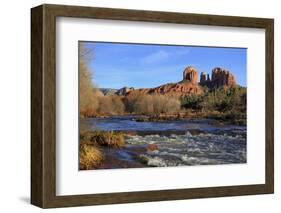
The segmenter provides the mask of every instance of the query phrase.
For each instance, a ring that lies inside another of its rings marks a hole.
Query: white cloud
[[[160,62],[169,58],[173,56],[179,56],[177,57],[183,56],[190,53],[190,50],[188,49],[181,49],[183,50],[179,50],[172,52],[168,52],[163,50],[159,50],[148,55],[142,58],[141,61],[142,63],[149,64]]]
[[[148,55],[141,59],[141,62],[144,63],[149,64],[162,61],[168,58],[169,57],[169,53],[165,51],[161,50],[158,51]]]

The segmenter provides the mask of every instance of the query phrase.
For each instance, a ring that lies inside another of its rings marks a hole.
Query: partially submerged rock
[[[153,151],[158,150],[158,145],[156,144],[148,144],[146,148],[147,148],[147,151]]]

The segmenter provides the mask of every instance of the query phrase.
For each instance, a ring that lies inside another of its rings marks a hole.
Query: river
[[[85,118],[80,120],[80,130],[94,130],[117,131],[128,133],[125,138],[126,146],[121,149],[115,149],[103,148],[105,155],[105,162],[100,169],[125,168],[154,167],[180,166],[203,165],[230,164],[243,163],[247,163],[246,134],[246,126],[239,126],[219,123],[213,120],[205,119],[193,119],[169,121],[151,122],[141,122],[135,121],[135,116],[115,116],[107,118]]]

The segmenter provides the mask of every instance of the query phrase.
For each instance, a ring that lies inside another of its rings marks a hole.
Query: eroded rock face
[[[184,70],[183,75],[183,80],[185,80],[191,82],[193,84],[198,84],[198,76],[196,68],[192,67],[193,66],[189,66]]]
[[[115,93],[118,95],[125,95],[129,92],[135,89],[132,87],[124,87],[120,89]]]
[[[177,83],[173,84],[169,84],[163,85],[154,89],[153,92],[153,93],[157,93],[168,94],[179,96],[185,96],[195,94],[201,94],[202,92],[201,88],[198,84],[198,82],[195,83],[195,82],[188,81],[188,82]]]
[[[156,94],[172,96],[180,97],[187,96],[194,94],[202,94],[203,91],[201,87],[198,83],[196,84],[192,83],[188,81],[188,82],[171,83],[162,85],[158,87],[153,88],[137,89],[134,90],[127,93],[127,95],[147,94],[153,95]]]
[[[210,82],[210,79],[209,74],[208,74],[205,72],[201,72],[200,79],[200,84],[205,84]]]
[[[217,67],[212,70],[212,77],[211,84],[212,88],[218,88],[222,86],[234,86],[236,85],[236,81],[234,75],[229,71],[225,69],[219,68],[221,67]]]
[[[207,86],[208,88],[213,89],[218,88],[222,86],[232,86],[236,85],[236,83],[234,75],[230,73],[230,71],[217,67],[212,70],[212,74],[211,78],[205,71],[200,74],[200,83],[198,83],[198,76],[196,68],[192,67],[193,66],[188,66],[183,72],[183,81],[176,83],[169,83],[153,88],[147,88],[139,89],[129,88],[125,87],[119,90],[119,95],[136,95],[151,94],[149,95],[157,94],[180,97],[187,96],[195,94],[195,95],[204,93],[204,89],[203,86]]]

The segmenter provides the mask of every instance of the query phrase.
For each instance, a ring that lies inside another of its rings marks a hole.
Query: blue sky
[[[118,89],[126,86],[138,88],[155,87],[166,83],[182,81],[182,73],[185,67],[190,66],[196,67],[198,71],[198,76],[203,70],[211,75],[211,70],[215,67],[222,67],[231,71],[235,75],[237,83],[246,87],[246,54],[247,50],[243,48],[225,48],[186,46],[160,45],[135,44],[113,43],[90,42],[86,42],[86,47],[94,50],[94,56],[90,63],[90,69],[93,74],[93,81],[99,88],[113,88]]]

